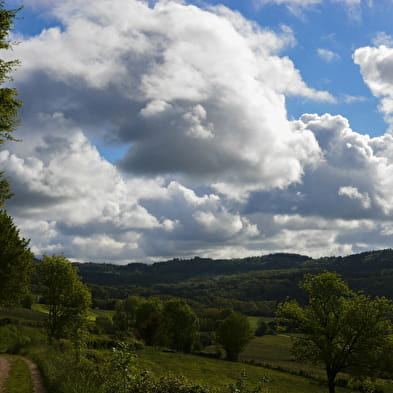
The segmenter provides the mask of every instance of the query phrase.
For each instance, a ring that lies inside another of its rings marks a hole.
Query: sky
[[[0,169],[5,170],[15,195],[6,206],[35,255],[62,253],[71,260],[116,263],[147,262],[190,257],[234,258],[280,252],[295,252],[315,257],[341,255],[393,246],[393,0],[156,0],[26,0],[10,38],[19,43],[10,51],[2,53],[4,58],[21,60],[12,82],[24,104],[20,112],[21,124],[15,134],[23,142],[9,142],[0,149]],[[5,8],[20,7],[21,0],[5,0]]]

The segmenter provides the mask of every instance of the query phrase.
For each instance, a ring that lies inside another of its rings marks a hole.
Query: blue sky
[[[286,3],[277,5],[273,1],[267,4],[257,4],[257,0],[241,1],[237,0],[209,1],[196,0],[187,2],[202,7],[222,5],[239,12],[246,18],[274,31],[278,31],[283,24],[293,29],[296,44],[282,52],[291,58],[301,73],[303,78],[309,85],[322,90],[328,90],[337,98],[337,102],[333,104],[288,98],[287,110],[289,118],[297,118],[305,112],[341,114],[348,118],[354,130],[374,136],[381,135],[386,131],[386,124],[378,110],[379,101],[373,96],[361,76],[358,65],[354,64],[352,56],[355,49],[364,46],[371,45],[381,31],[389,36],[393,35],[393,6],[390,0],[375,1],[373,5],[364,1],[352,8],[339,3],[324,1],[308,7],[297,7],[298,13],[291,11]],[[42,8],[29,6],[28,1],[20,14],[20,19],[16,23],[15,31],[27,36],[39,34],[43,29],[60,25],[59,21],[47,13],[42,13]],[[318,56],[318,48],[330,51],[338,56],[329,62]],[[5,7],[12,8],[19,4],[13,0],[6,0]],[[350,103],[344,100],[348,96],[364,98]],[[112,159],[113,149],[101,150]]]
[[[97,0],[90,3],[79,0],[30,0],[21,12],[13,33],[19,42],[10,55],[23,61],[15,76],[15,85],[24,103],[18,135],[24,140],[21,144],[8,144],[0,153],[0,161],[17,193],[8,206],[37,255],[47,252],[63,252],[74,260],[110,261],[120,263],[192,256],[233,257],[278,252],[296,252],[316,256],[348,253],[391,246],[393,239],[393,136],[393,2],[389,0],[259,0],[187,1]],[[19,7],[20,0],[6,0],[6,8]]]

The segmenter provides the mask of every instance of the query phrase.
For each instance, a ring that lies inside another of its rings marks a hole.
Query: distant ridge
[[[314,259],[304,255],[289,253],[278,253],[261,256],[231,259],[215,259],[195,257],[191,259],[182,259],[176,258],[163,262],[158,262],[153,264],[133,263],[126,265],[118,265],[103,263],[74,263],[85,282],[101,285],[142,285],[147,286],[159,283],[175,283],[183,280],[222,275],[230,275],[264,270],[309,269],[322,268],[333,269],[343,273],[370,273],[386,269],[393,269],[393,249],[388,249],[374,251],[369,251],[342,257],[325,257]]]
[[[191,259],[176,259],[152,264],[132,263],[123,266],[109,264],[91,263],[75,263],[83,280],[92,290],[94,307],[113,309],[118,299],[123,299],[130,295],[136,295],[145,297],[156,296],[166,299],[173,297],[181,297],[197,309],[213,307],[234,309],[248,315],[274,316],[277,304],[288,298],[296,299],[302,303],[305,299],[303,291],[298,286],[306,273],[317,273],[327,270],[339,272],[351,288],[357,291],[361,290],[372,296],[384,296],[393,299],[393,249],[364,252],[343,257],[326,257],[315,259],[303,255],[282,253],[235,259],[215,259],[195,257]]]

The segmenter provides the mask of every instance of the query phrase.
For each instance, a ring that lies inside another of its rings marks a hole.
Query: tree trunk
[[[329,391],[329,393],[335,393],[335,378],[337,374],[336,372],[331,371],[328,367],[326,371],[327,373],[327,379]]]
[[[335,393],[335,386],[334,379],[328,379],[328,383],[329,393]]]

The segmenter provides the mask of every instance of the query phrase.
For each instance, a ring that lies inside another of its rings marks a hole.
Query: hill
[[[249,315],[273,315],[277,303],[290,297],[303,302],[303,295],[298,286],[305,273],[315,273],[325,270],[335,271],[343,275],[353,289],[362,290],[371,295],[381,295],[393,298],[393,288],[391,284],[393,277],[393,249],[366,252],[343,257],[327,257],[315,259],[302,255],[281,253],[240,259],[218,260],[197,257],[187,260],[175,259],[150,265],[141,263],[133,263],[121,266],[108,264],[86,263],[75,263],[84,282],[88,284],[92,290],[95,307],[112,308],[116,299],[122,299],[131,294],[143,296],[180,297],[187,299],[197,308],[209,307],[232,308]]]

